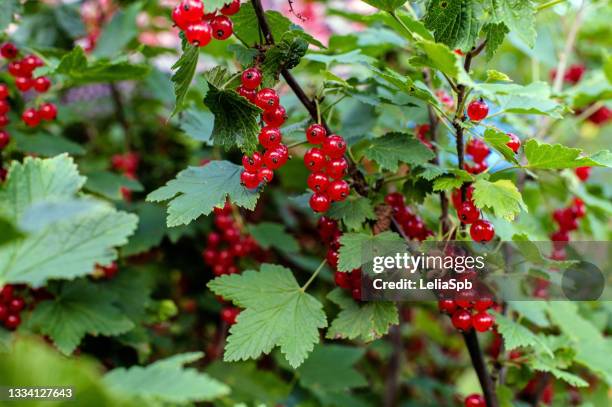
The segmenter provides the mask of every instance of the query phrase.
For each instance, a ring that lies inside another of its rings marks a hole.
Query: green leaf
[[[512,82],[512,80],[509,76],[502,72],[495,70],[491,69],[486,71],[487,75],[486,81],[489,82],[499,81],[506,82]]]
[[[456,79],[462,84],[468,85],[473,84],[465,70],[459,56],[452,51],[446,44],[423,40],[416,43],[426,56],[419,56],[411,58],[410,61],[414,66],[427,66],[440,71],[451,78]]]
[[[0,217],[0,230],[2,230],[2,234],[0,234],[0,246],[22,237],[24,236],[22,232],[10,221],[4,218]]]
[[[524,41],[529,47],[533,48],[537,34],[535,27],[535,9],[532,0],[490,0],[491,14],[495,23],[504,23],[511,31],[516,33],[520,39]]]
[[[580,377],[559,368],[555,366],[555,360],[550,358],[546,359],[548,362],[543,361],[541,358],[529,362],[529,366],[533,369],[537,371],[550,373],[556,378],[564,381],[570,385],[576,387],[586,387],[590,384]]]
[[[508,351],[522,347],[532,347],[535,351],[545,353],[552,357],[553,353],[545,343],[528,329],[519,323],[510,319],[507,317],[498,313],[494,313],[498,331],[503,336],[505,348]]]
[[[127,177],[123,175],[114,173],[107,171],[98,171],[87,174],[87,181],[84,187],[87,190],[93,192],[109,199],[116,200],[122,199],[121,188],[126,188],[131,191],[135,191],[139,192],[144,190],[142,184],[136,180]]]
[[[357,338],[368,342],[379,338],[387,333],[390,326],[399,323],[397,307],[391,302],[371,302],[362,304],[358,304],[351,298],[340,288],[336,288],[329,293],[327,298],[339,306],[342,310],[332,322],[327,332],[326,337],[330,339],[339,339],[339,338],[352,340]]]
[[[134,231],[137,221],[136,216],[114,210],[106,205],[97,205],[87,212],[77,210],[72,216],[56,218],[57,211],[44,212],[38,211],[37,224],[45,226],[24,238],[5,245],[0,249],[0,284],[9,283],[26,283],[40,287],[47,279],[58,278],[69,279],[91,273],[96,263],[107,264],[116,258],[116,251],[112,248],[126,243],[128,236]],[[85,180],[78,172],[71,158],[64,154],[50,159],[26,158],[23,163],[13,162],[8,180],[0,190],[0,213],[18,225],[22,222],[27,211],[34,206],[58,201],[77,200],[77,194]]]
[[[138,1],[130,5],[123,9],[119,9],[113,16],[110,22],[104,28],[96,44],[93,55],[97,57],[110,57],[120,53],[126,45],[136,37],[138,33],[137,17],[142,7],[142,3]]]
[[[248,230],[251,235],[263,249],[275,248],[284,253],[295,253],[299,252],[299,245],[296,239],[285,231],[285,226],[281,224],[268,222],[264,222],[254,225],[249,225]]]
[[[464,183],[473,181],[473,177],[466,170],[453,169],[448,171],[453,175],[447,175],[441,176],[435,179],[433,185],[433,191],[447,191],[461,187]]]
[[[241,6],[240,10],[236,15],[232,16],[233,26],[234,33],[242,40],[246,42],[249,46],[253,46],[259,44],[260,38],[258,20],[251,3],[246,3]],[[273,37],[277,42],[287,32],[291,30],[295,27],[289,19],[276,11],[269,10],[265,12],[266,19],[270,28]]]
[[[519,164],[515,154],[513,150],[508,147],[507,144],[510,140],[510,137],[505,133],[498,130],[489,128],[485,131],[484,136],[484,141],[491,145],[498,152],[508,161],[513,163],[517,165]]]
[[[199,57],[199,47],[191,45],[187,45],[183,52],[183,53],[177,62],[171,67],[175,71],[171,79],[174,85],[175,99],[175,106],[171,115],[173,115],[182,110],[185,97],[193,80]]]
[[[213,161],[201,167],[189,167],[179,173],[175,179],[170,181],[164,186],[150,193],[147,197],[147,201],[154,202],[169,201],[167,226],[176,226],[189,223],[202,215],[208,215],[216,207],[223,207],[228,198],[234,204],[251,210],[255,209],[259,193],[245,188],[240,184],[240,174],[244,168],[227,161]]]
[[[253,64],[254,59],[259,53],[257,49],[252,48],[248,48],[241,44],[231,44],[226,48],[234,54],[236,59],[243,67],[247,67]]]
[[[590,157],[579,157],[582,152],[580,149],[567,147],[560,144],[553,145],[539,142],[540,141],[531,138],[524,146],[525,155],[528,162],[526,168],[533,169],[554,169],[575,168],[585,166],[599,166],[612,167],[612,155],[608,150],[604,150],[597,153]]]
[[[410,165],[420,165],[425,163],[435,157],[435,154],[420,141],[408,134],[395,132],[393,133],[388,133],[381,137],[370,140],[369,146],[365,149],[364,154],[368,159],[375,161],[384,169],[394,172],[399,168],[399,163],[406,163]]]
[[[79,8],[75,5],[61,4],[53,8],[53,11],[55,15],[57,24],[73,39],[77,39],[86,36],[87,32],[80,13]]]
[[[376,235],[371,235],[359,233],[344,233],[340,239],[340,243],[338,271],[351,271],[359,268],[363,265],[371,262],[374,257],[387,253],[396,252],[404,250],[404,241],[398,234],[387,231]]]
[[[233,90],[219,89],[209,82],[209,89],[204,99],[204,103],[214,115],[214,128],[212,133],[214,144],[223,146],[227,150],[237,146],[244,152],[249,155],[256,150],[258,143],[258,136],[260,129],[258,122],[258,117],[262,110],[253,104]]]
[[[495,216],[512,221],[521,209],[528,211],[527,207],[523,201],[522,196],[512,181],[508,180],[499,180],[494,182],[490,182],[481,178],[473,184],[474,189],[473,196],[475,206],[481,209],[488,208],[494,212]]]
[[[28,323],[41,333],[50,337],[61,352],[67,355],[71,354],[86,334],[112,336],[124,333],[132,329],[134,325],[113,303],[113,294],[102,290],[96,285],[85,280],[77,280],[62,287],[56,294],[54,299],[40,302],[35,308]]]
[[[61,136],[57,136],[42,132],[38,132],[33,134],[27,134],[17,131],[13,131],[11,134],[15,141],[19,150],[23,152],[40,156],[49,157],[63,153],[67,153],[73,155],[82,155],[85,153],[85,149],[80,145]]]
[[[503,23],[495,24],[489,23],[482,28],[486,38],[486,43],[485,48],[487,60],[491,60],[495,53],[502,44],[506,36],[509,32],[507,26]]]
[[[136,366],[128,368],[118,368],[110,371],[103,378],[104,383],[111,389],[118,394],[141,399],[145,405],[158,405],[155,403],[181,404],[193,402],[203,402],[212,400],[229,394],[229,388],[224,384],[192,368],[185,368],[184,365],[202,358],[203,354],[199,352],[195,352],[176,355],[159,361],[144,367]]]
[[[182,114],[179,123],[180,128],[188,135],[194,139],[202,142],[208,145],[212,145],[212,134],[214,126],[214,115],[208,110],[193,108],[193,107],[185,110]]]
[[[373,210],[370,200],[364,197],[351,195],[345,201],[333,203],[326,215],[327,216],[333,219],[342,220],[345,226],[350,230],[359,230],[364,222],[369,219],[375,219],[376,216]]]
[[[167,231],[165,220],[165,212],[163,207],[159,205],[145,202],[138,202],[135,207],[135,213],[138,215],[139,221],[138,227],[135,232],[130,238],[128,242],[121,250],[121,256],[130,256],[146,252],[160,244]]]
[[[352,388],[366,386],[367,382],[362,374],[353,367],[356,362],[363,357],[365,350],[349,346],[332,344],[328,345],[319,344],[315,347],[312,353],[309,357],[296,371],[299,376],[300,384],[315,391],[342,391]]]
[[[144,64],[133,64],[121,59],[117,60],[103,60],[89,61],[81,47],[74,47],[71,52],[63,56],[54,73],[65,75],[75,84],[80,84],[117,81],[143,78],[148,74],[150,67]]]
[[[262,67],[264,77],[263,86],[268,87],[274,86],[278,80],[281,69],[291,69],[295,67],[299,64],[300,60],[306,53],[308,49],[308,43],[298,35],[298,31],[289,31],[283,35],[282,39],[279,41],[266,52]]]
[[[470,50],[476,43],[480,29],[480,25],[477,13],[477,7],[474,0],[457,0],[453,1],[441,0],[432,0],[428,3],[426,14],[423,21],[428,29],[434,33],[436,42],[441,42],[452,48],[458,48],[464,50]]]
[[[229,361],[245,360],[259,357],[262,353],[267,354],[277,345],[291,366],[295,368],[302,364],[319,339],[319,329],[327,326],[326,317],[320,302],[302,290],[289,269],[276,265],[264,264],[259,272],[249,270],[240,275],[228,275],[217,278],[208,283],[208,287],[215,293],[244,309],[237,318],[237,323],[230,328],[230,333],[225,350],[224,360]]]
[[[13,20],[14,16],[21,8],[21,2],[18,0],[3,0],[0,4],[0,31],[4,31]]]
[[[606,338],[604,338],[600,331],[589,321],[582,317],[578,311],[578,304],[568,301],[551,301],[549,304],[549,314],[551,319],[560,329],[563,333],[572,339],[572,347],[576,353],[574,360],[596,373],[605,380],[608,385],[612,385],[612,361],[607,357],[602,357],[602,355],[609,355],[612,351],[612,343]]]
[[[363,0],[364,2],[369,4],[379,9],[386,11],[391,12],[395,10],[404,4],[408,0]]]

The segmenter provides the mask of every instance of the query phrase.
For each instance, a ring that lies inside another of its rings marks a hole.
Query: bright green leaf
[[[552,352],[542,340],[528,329],[516,321],[514,321],[505,316],[495,312],[495,318],[498,330],[504,340],[505,349],[508,351],[522,347],[530,347],[537,351],[553,356]]]
[[[228,197],[233,204],[252,210],[255,206],[260,193],[245,189],[240,183],[240,174],[244,168],[227,161],[213,161],[202,167],[190,167],[180,172],[175,179],[170,181],[164,186],[151,193],[147,196],[147,201],[158,202],[169,200],[167,226],[176,226],[189,223],[201,215],[208,215],[216,207],[223,207]]]
[[[236,274],[219,277],[208,283],[208,287],[215,293],[244,309],[237,318],[237,323],[230,328],[230,335],[227,342],[224,358],[227,362],[259,357],[262,353],[267,355],[277,345],[291,366],[295,368],[302,364],[319,339],[319,329],[327,326],[326,317],[320,302],[302,290],[289,269],[276,265],[264,264],[259,272],[249,270],[240,275]]]
[[[363,0],[364,2],[369,4],[379,9],[386,11],[391,12],[395,10],[404,4],[408,0]]]
[[[488,128],[484,134],[484,141],[491,145],[497,151],[508,161],[518,165],[518,161],[515,154],[513,150],[508,147],[507,144],[510,140],[510,138],[507,134],[497,130]]]
[[[332,203],[330,210],[325,214],[330,218],[343,221],[344,225],[350,230],[355,230],[360,228],[365,221],[375,219],[375,215],[370,201],[364,197],[351,195],[345,200],[341,202]]]
[[[523,201],[522,196],[512,181],[508,180],[499,180],[494,182],[490,182],[481,178],[473,184],[474,190],[473,197],[476,207],[482,209],[487,208],[493,211],[496,216],[507,220],[511,222],[522,209],[527,211],[527,207]]]
[[[341,246],[339,252],[339,256],[338,271],[351,271],[358,268],[372,261],[375,256],[384,255],[384,253],[392,253],[404,250],[404,241],[398,234],[387,231],[376,235],[371,235],[360,233],[344,233],[340,239]]]
[[[579,157],[582,152],[580,149],[567,147],[560,144],[553,145],[539,142],[540,141],[531,138],[524,146],[524,150],[528,163],[527,168],[534,169],[554,169],[575,168],[583,166],[599,166],[612,167],[612,154],[607,150],[601,151],[590,157]]]

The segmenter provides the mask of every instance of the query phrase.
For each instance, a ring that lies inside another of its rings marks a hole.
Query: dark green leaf
[[[371,202],[365,197],[350,195],[345,201],[333,203],[326,215],[334,219],[341,220],[349,230],[355,230],[360,229],[365,221],[369,219],[375,219],[375,214],[372,208]]]
[[[260,246],[265,249],[274,248],[285,253],[297,253],[299,250],[299,245],[296,239],[285,231],[284,225],[276,223],[267,222],[263,222],[259,224],[249,225],[248,229],[250,233]]]
[[[435,154],[420,141],[408,134],[402,133],[388,133],[383,136],[371,140],[368,148],[364,151],[364,155],[369,159],[377,162],[382,168],[395,172],[399,167],[399,163],[406,163],[410,165],[418,165],[423,164],[435,157]]]
[[[13,131],[12,136],[15,140],[17,144],[17,148],[24,153],[35,154],[40,156],[49,157],[64,153],[68,153],[72,155],[81,155],[85,153],[85,150],[79,145],[61,136],[52,135],[41,131],[33,134],[28,134],[17,131]]]
[[[473,0],[433,0],[428,3],[426,14],[423,20],[427,28],[434,33],[435,38],[437,42],[441,42],[452,48],[458,48],[464,50],[469,50],[475,45],[480,29],[480,25],[477,13],[477,6]]]
[[[114,200],[118,200],[122,199],[121,188],[126,188],[132,191],[143,191],[143,186],[136,180],[131,179],[119,174],[114,173],[107,171],[99,171],[87,174],[87,181],[84,188],[107,198]]]
[[[364,2],[369,4],[377,8],[382,10],[391,12],[403,5],[408,0],[363,0]]]
[[[97,42],[93,54],[97,57],[110,57],[120,53],[127,44],[138,35],[137,17],[142,7],[142,3],[138,1],[116,12],[109,24],[105,26]]]
[[[197,66],[199,54],[199,47],[189,45],[184,51],[182,55],[176,63],[172,67],[175,72],[171,79],[174,84],[175,96],[176,101],[172,115],[176,114],[178,111],[182,110],[184,99],[190,86],[195,74],[195,70]]]
[[[211,139],[214,126],[214,116],[209,110],[199,109],[192,107],[183,112],[179,121],[180,128],[188,135],[196,140],[201,141],[208,145],[212,145],[212,141]]]

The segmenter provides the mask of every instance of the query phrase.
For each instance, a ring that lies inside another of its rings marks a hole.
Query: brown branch
[[[499,407],[498,401],[496,396],[494,384],[491,376],[488,371],[481,348],[479,344],[476,333],[473,329],[462,334],[471,358],[474,369],[476,371],[483,393],[487,407]]]
[[[386,407],[392,407],[397,405],[397,401],[401,368],[401,362],[403,358],[403,345],[401,333],[401,325],[402,321],[400,316],[399,324],[391,327],[388,335],[392,345],[392,354],[388,365],[385,383],[385,392],[383,405]]]

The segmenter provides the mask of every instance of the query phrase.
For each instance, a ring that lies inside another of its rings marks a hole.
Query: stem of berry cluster
[[[306,109],[313,120],[318,123],[324,126],[329,135],[332,133],[328,125],[323,118],[319,118],[316,100],[310,99],[288,69],[281,69],[281,74],[287,83],[301,103]],[[263,7],[260,0],[251,0],[258,22],[261,31],[266,45],[274,45],[274,37],[267,21]],[[362,196],[366,196],[368,191],[367,183],[363,175],[358,169],[354,161],[347,154],[348,169],[348,173],[353,181],[353,186],[356,192]]]
[[[484,398],[488,407],[498,407],[499,405],[495,391],[495,387],[490,373],[487,368],[482,351],[479,344],[478,338],[474,329],[463,333],[464,340],[469,352],[473,367],[476,372],[483,391]],[[457,110],[452,123],[456,133],[456,146],[458,158],[458,165],[459,169],[463,169],[464,161],[464,153],[463,124],[465,120],[464,108],[466,103],[468,88],[464,85],[460,83],[457,87]],[[485,48],[486,40],[477,47],[468,52],[465,59],[464,66],[465,71],[469,73],[470,68],[473,58],[479,54]],[[466,200],[466,184],[461,186],[462,200]]]

